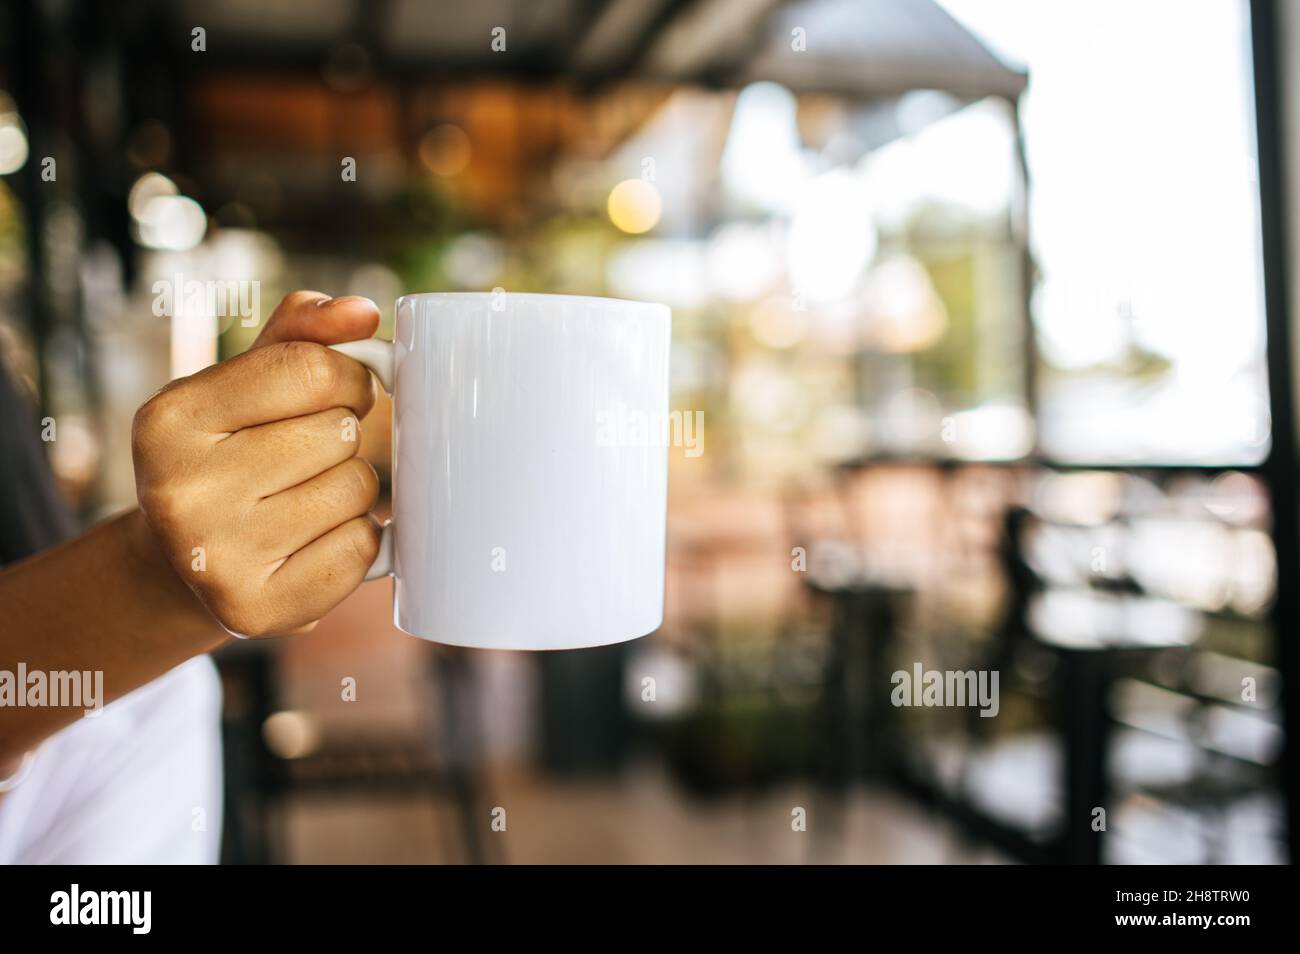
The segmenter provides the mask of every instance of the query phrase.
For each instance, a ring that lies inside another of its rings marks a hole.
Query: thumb
[[[377,305],[368,298],[353,296],[332,298],[322,293],[311,291],[295,291],[286,296],[273,312],[251,347],[255,348],[290,340],[311,341],[326,345],[372,337],[379,324],[380,314]]]

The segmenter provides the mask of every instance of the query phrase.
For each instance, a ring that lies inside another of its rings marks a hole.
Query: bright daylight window
[[[1252,464],[1268,453],[1269,429],[1248,10],[1243,0],[1197,2],[1193,17],[1182,0],[1083,0],[1046,4],[1028,0],[942,0],[949,11],[1009,59],[1028,67],[1030,82],[1021,113],[1030,182],[1031,245],[1038,272],[1032,306],[1041,362],[1038,372],[1038,445],[1049,458],[1074,462]]]

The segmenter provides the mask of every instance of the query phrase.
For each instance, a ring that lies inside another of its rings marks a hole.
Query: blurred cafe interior
[[[660,301],[673,308],[672,410],[700,424],[670,448],[667,614],[656,634],[605,649],[532,654],[443,648],[391,628],[388,581],[364,584],[308,637],[234,643],[216,655],[224,686],[225,804],[223,858],[229,862],[1062,863],[1288,863],[1296,855],[1298,666],[1295,354],[1286,196],[1300,194],[1287,93],[1300,97],[1300,12],[1266,0],[427,0],[11,1],[0,7],[0,338],[40,411],[60,422],[51,465],[86,526],[135,502],[129,436],[133,411],[160,385],[248,348],[258,328],[197,306],[156,317],[154,283],[178,276],[257,283],[260,321],[293,288],[370,296],[383,307],[410,291],[512,289]],[[995,699],[982,707],[899,702],[896,673],[996,672]],[[388,480],[390,409],[382,402],[363,424],[363,453]]]

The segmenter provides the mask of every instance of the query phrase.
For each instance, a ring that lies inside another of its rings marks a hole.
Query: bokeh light
[[[422,137],[418,149],[421,162],[434,175],[440,177],[450,177],[458,175],[468,167],[472,156],[472,146],[468,135],[458,126],[451,124],[441,124],[431,129]]]
[[[158,196],[151,199],[145,204],[137,223],[141,243],[147,247],[161,250],[184,251],[194,248],[201,242],[206,232],[207,218],[201,206],[193,199],[183,196]]]
[[[20,118],[7,95],[0,93],[0,175],[10,174],[22,168],[26,161],[29,149],[27,137]]]
[[[658,224],[662,213],[662,199],[654,185],[641,179],[627,179],[617,184],[610,193],[607,205],[610,221],[622,231],[631,234],[645,233]]]

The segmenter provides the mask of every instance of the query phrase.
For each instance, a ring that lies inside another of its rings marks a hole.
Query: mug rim
[[[670,307],[662,303],[602,296],[550,293],[510,292],[505,292],[506,298],[516,298],[547,301],[556,300],[597,303],[605,305],[629,305],[658,308],[670,311]],[[437,299],[442,298],[459,299],[491,298],[497,293],[492,291],[457,291],[453,292],[420,292],[401,295],[396,300],[396,305],[400,306],[403,301],[415,299]]]

